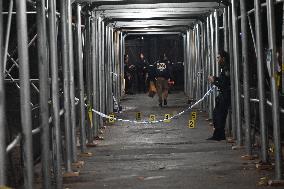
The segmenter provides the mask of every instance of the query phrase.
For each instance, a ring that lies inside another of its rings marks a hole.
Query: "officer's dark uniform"
[[[135,67],[136,65],[137,79],[137,88],[138,92],[146,92],[146,75],[148,63],[145,59],[138,59],[140,60],[136,63]]]
[[[225,138],[225,129],[226,119],[228,111],[230,104],[230,81],[229,70],[227,67],[223,67],[222,69],[221,67],[221,72],[219,77],[214,76],[214,80],[213,84],[218,87],[219,91],[219,93],[215,100],[216,102],[215,109],[214,107],[213,114],[213,122],[215,130],[212,138],[216,140],[224,140]]]
[[[169,86],[168,85],[168,80],[170,77],[169,64],[165,61],[157,61],[154,65],[154,66],[156,73],[156,85],[157,91],[159,98],[159,106],[162,106],[163,99],[164,101],[164,105],[167,105],[167,99]]]

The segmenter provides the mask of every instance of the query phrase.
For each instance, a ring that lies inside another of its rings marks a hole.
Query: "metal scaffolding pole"
[[[98,76],[99,70],[98,65],[99,67],[98,54],[98,35],[97,31],[98,27],[98,21],[96,17],[95,12],[92,13],[93,18],[92,23],[92,39],[91,39],[93,47],[92,50],[92,61],[93,83],[93,105],[94,109],[99,110],[99,80]],[[100,117],[96,114],[94,114],[93,117],[94,135],[96,138],[98,135],[98,126]]]
[[[252,154],[251,133],[250,118],[250,103],[249,99],[250,97],[249,92],[250,94],[249,81],[249,75],[248,54],[248,22],[246,8],[246,4],[245,0],[241,0],[240,2],[241,16],[241,28],[242,38],[241,36],[242,44],[242,55],[243,75],[243,83],[244,103],[244,109],[245,129],[245,138],[246,152],[248,156],[251,156]]]
[[[53,123],[54,127],[53,130],[55,141],[53,145],[54,161],[54,172],[56,184],[56,189],[61,189],[62,187],[62,180],[61,161],[62,163],[61,154],[61,143],[62,137],[61,139],[60,117],[59,113],[60,111],[59,100],[59,96],[58,73],[58,56],[57,51],[58,47],[57,47],[56,16],[56,0],[49,0],[48,16],[49,42],[49,51],[51,68],[52,86],[52,103],[53,119]]]
[[[195,69],[196,83],[196,98],[194,99],[200,99],[200,90],[201,92],[200,87],[201,87],[200,82],[200,66],[201,62],[200,57],[200,25],[198,24],[196,24],[195,37],[196,53]],[[200,104],[199,103],[198,108],[200,108]]]
[[[268,147],[268,139],[266,123],[265,104],[266,104],[265,91],[264,80],[264,76],[263,63],[264,65],[263,58],[263,44],[262,31],[261,33],[262,28],[261,15],[261,11],[260,0],[254,0],[255,10],[255,29],[256,35],[257,65],[258,86],[259,106],[259,117],[260,121],[261,141],[261,158],[263,163],[267,163],[268,161],[268,155],[267,151]]]
[[[228,23],[228,7],[227,7],[222,10],[224,10],[223,15],[223,25],[224,31],[223,29],[224,33],[224,49],[230,56],[229,47],[229,40]],[[230,136],[231,136],[232,127],[231,123],[232,115],[230,109],[229,109],[227,118],[226,125],[229,137]]]
[[[211,67],[212,62],[211,59],[212,61],[211,55],[212,57],[211,53],[212,55],[211,46],[212,46],[211,41],[211,29],[210,24],[211,20],[210,17],[207,17],[206,21],[207,25],[207,44],[208,44],[207,48],[208,56],[207,54],[208,58],[207,67],[208,71],[208,75],[212,75],[213,74],[212,71],[212,65]],[[209,119],[212,119],[213,117],[213,99],[211,94],[209,97]],[[208,83],[207,81],[208,88],[209,90],[210,86],[209,81]]]
[[[101,69],[102,75],[101,81],[102,83],[102,89],[101,87],[102,93],[102,105],[101,109],[103,113],[107,113],[106,110],[106,78],[106,66],[105,59],[106,61],[105,52],[106,48],[105,37],[105,33],[106,29],[105,28],[105,24],[102,18],[101,23],[101,46],[102,50],[101,59],[101,64],[102,71]],[[104,124],[101,124],[101,128],[103,125]]]
[[[80,140],[81,138],[80,143],[81,152],[84,153],[86,150],[86,140],[85,121],[85,113],[84,90],[84,85],[83,60],[82,45],[82,41],[81,22],[81,5],[79,4],[77,4],[77,53],[79,72],[78,71],[79,79],[79,83],[80,103]]]
[[[211,37],[210,35],[211,43],[211,66],[212,72],[211,72],[213,76],[217,74],[216,69],[216,58],[215,53],[216,53],[215,49],[214,36],[214,27],[213,12],[210,16],[210,31]],[[216,91],[213,91],[212,96],[211,94],[212,102],[212,107],[214,110],[215,105]],[[216,38],[215,39],[216,41]]]
[[[224,50],[227,52],[229,52],[229,38],[228,34],[229,36],[228,25],[228,7],[227,7],[222,10],[224,10],[223,15],[223,20],[224,36]]]
[[[104,95],[103,91],[104,89],[104,82],[105,82],[103,77],[104,73],[104,69],[103,54],[103,42],[102,37],[103,39],[102,30],[103,30],[102,23],[102,19],[100,16],[98,19],[98,38],[99,48],[98,46],[99,52],[99,84],[100,92],[99,99],[100,97],[99,104],[100,104],[99,111],[103,113],[104,113],[104,99],[103,101]],[[102,125],[102,121],[103,122],[102,118],[100,116],[100,120],[99,129]]]
[[[37,30],[38,38],[37,42],[38,54],[39,74],[40,88],[40,117],[41,123],[40,121],[41,127],[41,160],[42,164],[43,186],[44,189],[48,189],[51,187],[50,178],[50,156],[49,149],[50,151],[49,142],[49,119],[48,96],[49,92],[48,73],[48,67],[49,67],[47,50],[47,33],[45,7],[45,0],[38,0],[37,3]]]
[[[219,52],[219,28],[218,13],[216,9],[214,13],[215,23],[215,55],[214,59],[215,58],[216,74],[218,77],[219,75],[220,70],[219,68],[219,64],[217,62],[217,56]]]
[[[3,70],[5,70],[5,67],[2,66],[4,62],[1,61],[3,61],[2,57],[3,53],[2,52],[4,51],[0,50],[0,89],[1,94],[0,99],[0,186],[5,186],[6,184],[6,142],[5,115],[5,95],[4,78],[4,74]],[[0,14],[0,48],[1,50],[2,49],[3,43],[3,16],[4,15]],[[2,0],[0,0],[0,12],[2,12],[2,8],[3,3]]]
[[[76,115],[75,96],[75,92],[74,73],[74,62],[73,43],[72,24],[72,5],[71,0],[67,0],[67,29],[68,49],[68,53],[69,73],[69,79],[70,85],[69,83],[70,89],[70,101],[71,129],[71,141],[72,155],[72,159],[73,163],[78,161],[77,155],[76,128]]]
[[[284,94],[284,68],[283,70],[284,64],[283,66],[284,62],[284,2],[283,4],[283,9],[282,7],[283,12],[282,19],[282,70],[281,68],[282,72],[281,70],[282,74],[282,94]]]
[[[242,146],[243,145],[242,136],[241,116],[240,101],[240,91],[239,72],[239,59],[238,40],[238,26],[237,19],[236,4],[236,0],[232,0],[232,21],[233,37],[233,41],[234,61],[234,88],[235,100],[234,98],[235,104],[235,111],[236,115],[235,116],[236,120],[237,138],[237,144],[238,146]]]
[[[92,88],[91,84],[92,74],[91,70],[92,66],[89,55],[90,53],[90,30],[90,19],[89,14],[87,14],[85,20],[85,32],[84,55],[84,60],[86,76],[86,87],[88,111],[88,134],[87,136],[89,145],[90,144],[93,143],[94,136],[93,135],[93,130],[94,124],[90,118],[90,114],[91,115],[93,116],[94,114],[91,109],[92,108],[94,108],[91,106],[92,102]]]
[[[11,23],[12,19],[13,2],[13,0],[10,0],[9,9],[8,15],[7,26],[5,41],[4,53],[3,56],[3,64],[4,66],[3,73],[5,73],[7,60],[8,48],[10,36]]]
[[[28,44],[27,24],[26,9],[26,1],[18,0],[16,2],[16,9],[17,13],[16,17],[17,21],[17,31],[18,49],[18,53],[20,65],[19,71],[20,75],[20,90],[21,112],[21,121],[23,134],[24,138],[23,142],[24,154],[24,184],[26,189],[33,189],[33,160],[32,137],[32,125],[31,116],[30,95],[29,72],[29,67]]]
[[[275,149],[275,169],[276,179],[280,181],[283,177],[282,172],[281,141],[280,131],[279,108],[279,99],[277,86],[276,81],[277,70],[276,43],[276,33],[275,28],[274,1],[272,0],[268,0],[266,1],[267,5],[267,14],[268,32],[268,36],[269,48],[270,50],[267,58],[270,59],[271,71],[271,79],[270,77],[271,85],[271,91],[272,109],[273,129],[273,133]]]
[[[231,92],[231,106],[230,111],[231,117],[231,121],[230,123],[232,127],[232,138],[234,139],[238,138],[236,136],[236,121],[235,102],[235,94],[234,70],[234,58],[233,53],[234,55],[233,48],[233,39],[232,20],[232,7],[229,7],[228,10],[228,20],[229,38],[229,45],[230,63],[230,82],[231,88],[230,86]]]
[[[65,111],[64,115],[65,135],[65,140],[66,160],[66,172],[72,172],[71,164],[72,162],[72,148],[71,144],[72,144],[71,140],[71,136],[70,109],[70,85],[68,57],[68,50],[69,50],[67,41],[68,39],[68,35],[67,31],[68,23],[67,25],[68,20],[67,9],[68,4],[67,0],[64,0],[60,1],[60,6],[61,18],[60,16],[61,24],[61,47],[62,55],[63,71],[64,99],[64,107]]]
[[[188,58],[187,49],[187,35],[183,35],[183,41],[184,57],[184,91],[187,96],[188,94],[187,85],[188,81],[187,66],[188,68],[187,56]]]

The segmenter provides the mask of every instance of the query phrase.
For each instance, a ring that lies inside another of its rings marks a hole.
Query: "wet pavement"
[[[240,157],[245,154],[244,150],[232,150],[232,145],[224,141],[219,142],[204,140],[212,134],[212,128],[205,119],[207,118],[207,114],[194,109],[197,113],[196,128],[188,128],[188,123],[190,116],[189,112],[174,120],[169,123],[147,124],[134,124],[118,122],[106,127],[104,135],[105,140],[99,142],[99,146],[87,150],[93,153],[93,157],[82,158],[85,163],[84,167],[80,169],[80,176],[75,178],[69,178],[64,180],[65,188],[79,189],[100,188],[127,189],[148,189],[152,188],[169,189],[181,188],[190,189],[250,189],[259,188],[258,183],[261,178],[267,175],[271,175],[274,171],[257,171],[254,164],[259,160],[242,160]],[[188,107],[187,100],[183,93],[170,94],[168,101],[168,106],[162,108],[158,107],[157,96],[153,99],[144,94],[125,96],[122,101],[124,111],[116,115],[119,118],[135,120],[136,112],[142,112],[142,120],[148,120],[150,114],[156,115],[156,119],[163,119],[165,114],[175,114]],[[260,188],[266,188],[264,185]]]

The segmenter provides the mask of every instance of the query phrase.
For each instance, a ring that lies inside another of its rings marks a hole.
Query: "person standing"
[[[139,55],[139,59],[137,63],[136,64],[137,81],[137,88],[138,92],[144,92],[145,94],[146,90],[146,76],[148,63],[146,59],[145,58],[143,53],[140,53]]]
[[[216,101],[215,106],[213,112],[213,119],[214,131],[213,136],[207,139],[208,140],[214,140],[218,141],[226,139],[225,132],[226,116],[227,118],[228,111],[230,104],[230,98],[231,100],[230,93],[230,77],[229,72],[230,74],[229,65],[230,67],[229,60],[229,56],[227,52],[223,50],[220,50],[217,56],[217,63],[218,63],[220,68],[221,68],[220,76],[219,77],[215,76],[209,76],[208,78],[209,82],[218,87],[219,93],[216,98],[215,101]]]
[[[124,57],[124,71],[125,87],[125,94],[134,94],[133,89],[133,85],[135,69],[135,66],[129,63],[129,59],[128,54],[125,54]]]
[[[170,74],[168,61],[165,61],[163,57],[165,56],[162,56],[154,65],[155,70],[156,74],[155,73],[156,79],[156,84],[157,92],[159,99],[159,106],[162,107],[163,105],[167,105],[168,89],[169,89],[168,82],[169,78],[170,80]]]

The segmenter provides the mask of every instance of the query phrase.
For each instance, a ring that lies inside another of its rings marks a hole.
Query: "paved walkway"
[[[163,123],[148,125],[137,124],[117,123],[106,128],[104,136],[105,140],[99,142],[98,147],[87,149],[94,154],[94,157],[84,158],[85,166],[80,169],[80,176],[76,178],[68,179],[64,181],[65,187],[75,189],[103,188],[124,189],[177,189],[252,189],[259,188],[257,184],[261,177],[268,175],[273,175],[273,171],[264,171],[260,172],[254,169],[256,160],[252,161],[245,161],[240,159],[240,156],[244,154],[243,150],[234,151],[226,141],[218,142],[204,140],[211,135],[212,129],[205,120],[207,117],[205,113],[198,112],[196,129],[188,129],[189,112],[185,114],[178,119],[174,120],[170,123]],[[148,119],[150,114],[154,114],[159,118],[163,118],[165,113],[176,113],[187,107],[185,96],[181,93],[176,94],[170,94],[167,107],[159,108],[156,98],[152,99],[143,94],[126,96],[122,102],[123,107],[127,110],[116,116],[120,118],[131,119],[135,119],[135,113],[138,111],[142,112],[143,119]]]

